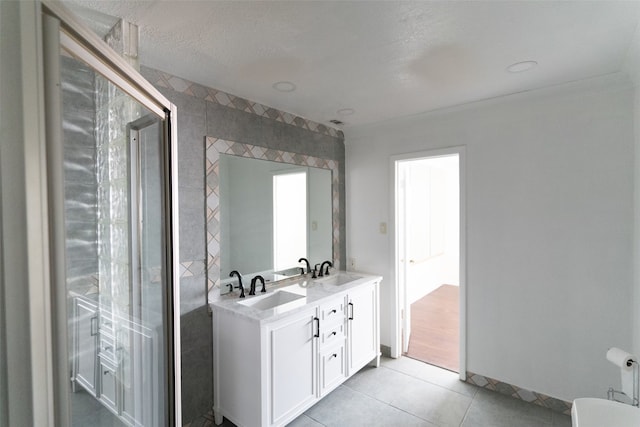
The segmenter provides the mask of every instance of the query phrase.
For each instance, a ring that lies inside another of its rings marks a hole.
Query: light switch
[[[318,222],[314,220],[315,221],[312,221],[311,227],[312,231],[317,231],[318,227]]]
[[[385,222],[381,222],[379,226],[379,230],[381,234],[386,234],[387,232],[387,223]]]

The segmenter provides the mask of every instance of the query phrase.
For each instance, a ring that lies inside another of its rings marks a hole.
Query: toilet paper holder
[[[631,360],[627,362],[627,366],[632,367],[633,371],[632,373],[633,377],[633,396],[629,396],[624,392],[620,390],[616,390],[612,387],[609,388],[607,392],[607,399],[624,403],[629,403],[616,399],[615,395],[623,395],[632,400],[631,406],[640,407],[640,372],[638,362]]]

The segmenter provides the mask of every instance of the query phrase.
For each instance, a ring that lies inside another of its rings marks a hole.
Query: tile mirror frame
[[[207,288],[208,292],[219,286],[220,280],[220,214],[219,203],[220,199],[219,178],[219,163],[220,155],[224,154],[297,165],[328,169],[332,172],[331,182],[332,192],[332,224],[333,232],[332,239],[334,268],[340,269],[340,226],[339,215],[340,211],[339,198],[339,162],[335,160],[325,159],[302,154],[278,150],[211,137],[205,137],[205,166],[206,176],[205,187],[206,207],[205,226],[206,230],[207,280]]]

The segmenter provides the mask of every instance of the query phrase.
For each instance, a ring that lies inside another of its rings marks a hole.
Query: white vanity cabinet
[[[159,399],[144,398],[157,393],[160,362],[157,356],[158,350],[155,346],[157,341],[155,331],[127,319],[115,316],[108,310],[101,308],[97,302],[86,297],[73,297],[74,322],[72,326],[73,340],[73,361],[72,380],[73,390],[78,392],[78,385],[83,388],[120,419],[124,425],[137,427],[156,426],[161,408],[153,408],[150,403]]]
[[[367,364],[375,357],[379,357],[379,330],[378,297],[377,284],[370,284],[351,290],[348,294],[347,314],[348,324],[348,371],[349,375],[355,373]]]
[[[357,286],[338,287],[316,299],[307,296],[308,302],[285,313],[275,311],[271,318],[262,312],[253,317],[237,300],[219,305],[213,304],[214,387],[214,411],[216,424],[221,424],[224,416],[240,427],[269,426],[281,426],[286,425],[368,363],[379,364],[378,290],[380,277],[376,277]],[[249,313],[243,316],[242,309]]]

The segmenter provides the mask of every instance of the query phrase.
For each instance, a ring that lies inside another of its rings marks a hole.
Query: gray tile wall
[[[79,294],[88,294],[97,292],[98,259],[97,228],[97,195],[95,121],[96,111],[95,98],[94,73],[78,61],[64,56],[61,59],[61,76],[63,115],[65,190],[65,213],[68,289]]]
[[[145,78],[155,85],[178,109],[179,200],[180,230],[180,259],[182,270],[180,287],[181,305],[182,386],[183,422],[188,423],[210,411],[213,403],[212,380],[212,365],[211,322],[206,305],[207,283],[204,266],[206,261],[205,204],[205,136],[333,160],[339,163],[339,201],[340,255],[344,258],[346,251],[345,237],[344,162],[344,138],[342,132],[274,109],[143,66],[141,72]],[[341,259],[341,265],[346,265],[345,260]]]

